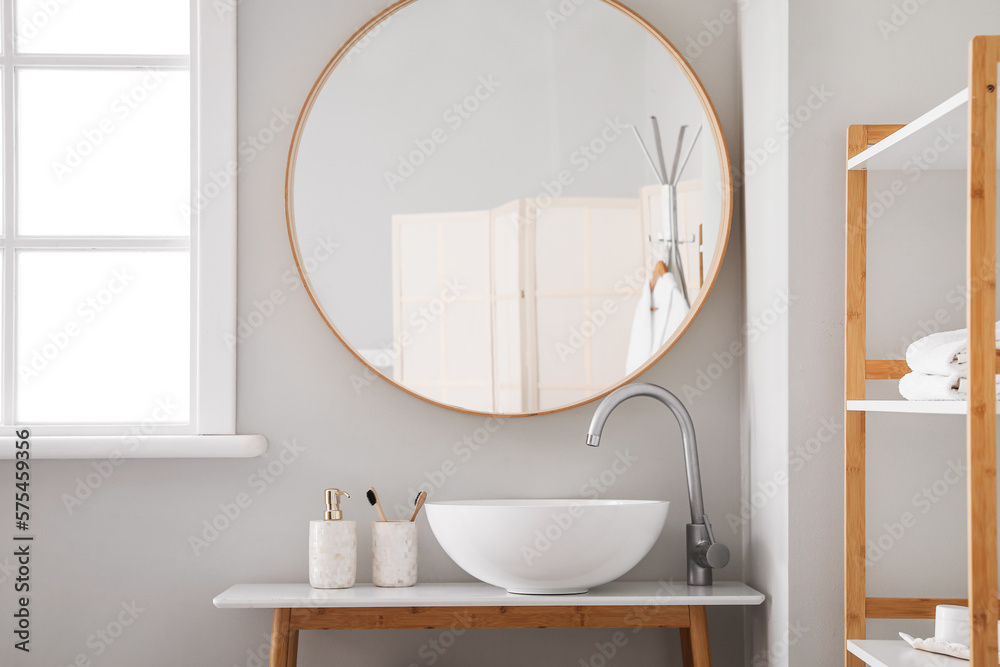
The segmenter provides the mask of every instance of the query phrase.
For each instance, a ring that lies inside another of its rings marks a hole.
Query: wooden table
[[[746,606],[762,604],[764,596],[742,583],[719,582],[709,587],[690,587],[686,583],[650,582],[613,582],[579,595],[516,595],[483,583],[427,583],[408,588],[389,589],[362,583],[345,590],[319,590],[304,584],[244,584],[231,587],[212,601],[219,608],[273,608],[270,667],[295,667],[297,660],[299,630],[372,629],[623,628],[680,628],[685,667],[709,667],[711,663],[706,615],[706,606]]]

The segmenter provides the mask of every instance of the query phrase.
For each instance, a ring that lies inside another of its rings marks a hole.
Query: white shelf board
[[[685,583],[637,582],[615,581],[592,589],[588,593],[576,595],[517,595],[484,583],[423,583],[407,588],[378,588],[371,584],[358,584],[349,589],[314,589],[308,584],[245,584],[235,585],[216,597],[213,602],[217,608],[345,608],[439,606],[459,607],[472,606],[662,606],[752,606],[764,603],[764,595],[740,582],[716,582],[710,586],[690,586]]]
[[[848,170],[963,170],[967,169],[969,92],[967,88],[848,161]],[[914,161],[914,156],[919,156],[920,162]]]
[[[871,667],[969,667],[969,661],[915,649],[901,640],[847,640],[847,647],[848,651],[862,660]]]
[[[896,400],[846,400],[848,411],[898,413],[934,414],[946,414],[963,415],[967,414],[967,401],[911,401],[900,399]]]

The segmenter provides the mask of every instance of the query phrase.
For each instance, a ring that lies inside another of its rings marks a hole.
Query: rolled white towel
[[[930,375],[946,376],[957,375],[961,377],[968,377],[968,334],[966,329],[935,333],[913,342],[906,350],[906,361],[912,371]],[[997,322],[995,329],[996,335],[996,346],[1000,349],[1000,322]]]
[[[899,392],[905,399],[914,401],[961,400],[966,400],[968,396],[969,380],[956,374],[945,376],[912,372],[903,376],[899,383]],[[997,394],[1000,399],[1000,376],[997,376]]]

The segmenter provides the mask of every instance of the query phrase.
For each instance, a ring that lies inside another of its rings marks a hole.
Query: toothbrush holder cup
[[[372,523],[372,534],[373,582],[375,586],[392,588],[409,587],[417,584],[417,523],[408,521],[378,521]]]

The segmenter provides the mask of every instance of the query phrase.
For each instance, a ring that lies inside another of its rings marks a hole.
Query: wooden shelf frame
[[[905,360],[899,360],[867,359],[865,362],[865,378],[871,380],[897,380],[901,378],[906,374],[910,372],[910,368]],[[1000,350],[995,350],[995,366],[997,371],[1000,372]]]
[[[968,561],[972,667],[997,666],[997,638],[996,388],[997,355],[995,342],[996,254],[997,67],[1000,62],[1000,36],[974,37],[970,46],[968,129],[967,285],[969,294],[967,324],[970,340],[970,389],[967,404],[958,414],[966,414],[968,462]],[[866,664],[847,649],[847,641],[865,639],[867,618],[933,618],[934,606],[965,601],[918,598],[868,598],[866,594],[865,532],[866,412],[855,408],[865,405],[865,379],[896,379],[908,370],[904,361],[866,359],[867,170],[847,169],[845,343],[845,589],[845,666],[856,667]],[[851,125],[848,131],[847,159],[850,166],[852,159],[906,126],[896,125]]]

